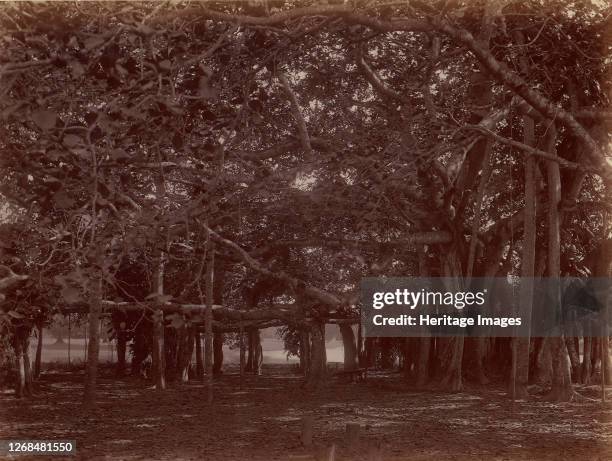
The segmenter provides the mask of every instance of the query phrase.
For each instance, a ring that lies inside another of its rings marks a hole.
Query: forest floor
[[[215,381],[215,400],[212,408],[206,405],[206,388],[200,383],[174,385],[164,392],[156,392],[149,383],[133,378],[113,379],[110,370],[101,370],[96,411],[88,412],[81,408],[83,372],[49,372],[42,375],[34,399],[20,401],[8,393],[0,393],[0,439],[76,439],[77,456],[65,459],[259,461],[328,459],[321,456],[329,446],[336,445],[336,461],[370,459],[372,447],[380,444],[383,460],[466,460],[470,459],[501,460],[612,460],[612,405],[598,402],[598,387],[580,388],[580,392],[594,400],[581,403],[552,404],[539,398],[518,402],[513,406],[502,389],[470,389],[463,393],[417,392],[402,388],[399,374],[369,376],[366,383],[344,384],[333,378],[323,390],[314,393],[301,389],[302,379],[287,366],[267,366],[262,376],[248,376],[241,390],[238,373],[227,372]],[[301,417],[305,415],[315,415],[314,446],[307,449],[300,444]],[[357,450],[345,446],[344,435],[347,422],[362,424],[361,445]],[[612,401],[612,388],[608,388],[607,400]]]

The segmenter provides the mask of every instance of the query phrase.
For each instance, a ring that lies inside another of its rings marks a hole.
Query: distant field
[[[293,363],[299,362],[297,358],[293,357],[287,360],[282,341],[277,339],[263,338],[262,343],[264,358],[264,363],[270,364]],[[55,344],[55,338],[51,338],[43,341],[42,363],[57,362],[68,362],[68,343],[66,338],[64,344]],[[85,355],[85,340],[72,338],[70,342],[70,362],[73,363],[84,361]],[[342,344],[338,341],[332,340],[327,343],[327,354],[328,362],[343,362],[343,351]],[[116,351],[114,342],[110,343],[102,342],[100,345],[100,361],[105,362],[114,362],[116,359]],[[229,363],[239,363],[239,349],[230,350],[226,345],[224,348],[224,362]],[[30,342],[31,357],[33,358],[36,351],[36,340]]]

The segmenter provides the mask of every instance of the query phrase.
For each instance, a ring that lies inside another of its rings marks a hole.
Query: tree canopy
[[[609,155],[611,12],[606,2],[513,0],[433,2],[299,1],[270,0],[237,2],[63,3],[8,3],[1,8],[0,88],[0,193],[4,204],[0,261],[9,271],[1,320],[4,329],[65,307],[93,303],[165,303],[176,307],[174,326],[203,322],[180,307],[205,304],[205,254],[213,250],[226,279],[214,314],[219,330],[238,320],[296,325],[315,320],[358,320],[358,281],[365,275],[440,275],[464,277],[520,273],[527,225],[527,189],[534,191],[534,240],[547,242],[547,210],[556,206],[561,213],[559,246],[562,274],[595,273],[610,253],[609,207],[612,170]],[[549,164],[559,169],[560,203],[554,205],[547,191]],[[546,243],[535,253],[536,269],[547,265]],[[245,299],[256,290],[259,294],[252,306]]]

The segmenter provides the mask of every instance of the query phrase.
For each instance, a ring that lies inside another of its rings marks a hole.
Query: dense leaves
[[[264,281],[260,302],[290,304],[301,300],[303,288],[313,286],[342,298],[341,316],[356,317],[356,292],[360,277],[370,274],[418,275],[418,249],[422,249],[430,275],[442,275],[450,253],[459,257],[459,274],[504,270],[519,273],[524,160],[538,148],[538,202],[546,209],[544,139],[551,123],[534,104],[533,94],[559,111],[556,151],[565,163],[562,179],[563,209],[562,248],[565,274],[593,273],[593,255],[609,238],[609,166],[602,156],[610,141],[606,128],[610,70],[609,8],[601,4],[563,0],[543,3],[529,0],[507,3],[455,2],[439,7],[412,1],[385,5],[374,2],[329,3],[265,2],[208,3],[204,6],[89,2],[84,4],[20,3],[3,6],[2,64],[0,192],[7,204],[3,226],[13,229],[1,261],[31,278],[3,303],[3,325],[13,325],[62,306],[89,303],[98,276],[104,280],[104,300],[203,303],[202,278],[208,227],[248,252],[271,273],[263,273],[226,245],[217,246],[218,260],[225,267],[224,306],[243,309],[248,291]],[[537,142],[529,151],[523,143],[524,113],[535,117]],[[323,302],[315,296],[296,308],[296,319],[326,312],[310,308]],[[164,294],[158,294],[154,279],[164,265]],[[177,315],[168,320],[177,329],[191,320]],[[540,239],[545,239],[544,216],[538,215]],[[497,142],[484,141],[493,133]]]

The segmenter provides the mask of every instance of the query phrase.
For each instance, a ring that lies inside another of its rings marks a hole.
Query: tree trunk
[[[464,366],[466,369],[466,375],[473,381],[481,385],[487,384],[488,380],[485,375],[484,370],[484,360],[486,353],[486,344],[487,338],[481,337],[469,337],[464,339],[465,343],[464,346],[465,350],[464,355]]]
[[[215,267],[215,273],[214,282],[212,285],[213,289],[212,298],[213,303],[219,305],[223,305],[223,299],[225,279],[225,267],[220,260]],[[214,356],[213,365],[213,375],[223,374],[223,362],[224,358],[223,353],[223,346],[225,338],[224,334],[220,332],[215,332],[213,339],[213,352]]]
[[[401,358],[401,369],[404,376],[406,380],[411,380],[416,372],[416,365],[418,361],[418,354],[419,338],[404,338],[403,343]]]
[[[30,359],[29,356],[29,334],[24,341],[23,348],[23,359],[25,379],[25,388],[28,396],[33,396],[33,378]]]
[[[545,344],[544,338],[539,337],[535,337],[531,339],[529,363],[529,368],[530,372],[529,381],[530,384],[534,384],[538,382],[539,372],[540,374],[539,366],[539,362],[542,351],[542,349]]]
[[[224,334],[219,332],[214,332],[213,343],[214,359],[213,368],[213,374],[222,374],[223,362],[224,358],[223,351],[224,338]]]
[[[449,338],[446,342],[446,346],[442,352],[442,361],[445,373],[441,383],[442,387],[454,392],[459,392],[463,389],[462,374],[462,362],[464,342],[464,337],[461,336]]]
[[[126,370],[126,363],[127,341],[127,333],[125,330],[125,323],[121,322],[116,333],[117,337],[117,358],[116,373],[117,377],[124,377]]]
[[[249,332],[249,347],[247,363],[247,371],[253,372],[257,375],[261,375],[261,363],[263,358],[261,351],[261,335],[259,329],[250,329]]]
[[[179,350],[179,366],[180,380],[184,383],[189,381],[189,375],[194,347],[195,337],[195,329],[192,325],[191,327],[185,328],[181,336],[181,340]]]
[[[377,339],[380,346],[380,361],[379,365],[381,369],[385,370],[389,370],[393,368],[394,364],[393,349],[393,338],[382,337]]]
[[[344,355],[344,370],[354,370],[357,366],[357,349],[355,341],[355,336],[352,327],[349,325],[344,324],[340,324],[339,327],[342,338],[343,343]]]
[[[253,372],[257,375],[261,375],[261,367],[263,358],[262,355],[262,350],[260,333],[260,329],[251,329],[249,332],[249,345],[247,365],[247,371]]]
[[[159,392],[166,388],[166,362],[165,327],[165,322],[163,310],[158,309],[153,312],[152,319],[153,323],[152,334],[152,359],[155,387]],[[157,251],[155,262],[155,268],[152,281],[152,286],[153,292],[160,296],[164,295],[164,286],[165,264],[163,252]],[[161,177],[157,185],[159,186],[158,195],[165,191],[165,186]]]
[[[424,337],[422,338],[418,338],[419,350],[418,349],[417,372],[416,385],[419,387],[425,386],[429,380],[430,357],[431,343],[431,337]]]
[[[94,289],[91,294],[89,318],[88,330],[89,334],[89,341],[87,349],[87,362],[85,372],[86,373],[85,380],[84,403],[85,407],[91,407],[95,406],[98,361],[99,359],[99,335],[102,290],[102,278],[93,281]]]
[[[378,347],[378,343],[377,338],[367,337],[365,340],[365,348],[364,352],[366,367],[371,368],[377,366]]]
[[[21,398],[27,396],[26,379],[26,373],[23,350],[23,345],[20,340],[16,340],[14,347],[15,355],[16,355],[18,372],[18,377],[16,385],[16,394],[17,398]]]
[[[205,364],[207,387],[207,400],[208,404],[212,404],[213,400],[213,326],[212,328],[213,314],[212,310],[214,301],[213,296],[214,270],[214,244],[210,235],[208,237],[205,281],[206,306],[205,319]]]
[[[242,389],[244,384],[245,366],[245,335],[243,325],[240,326],[239,335],[239,367],[240,385],[240,389]]]
[[[509,377],[512,369],[512,356],[513,338],[498,337],[493,339],[494,343],[493,352],[490,356],[490,360],[488,363],[488,369],[492,370],[496,373]]]
[[[164,356],[164,375],[167,382],[173,382],[177,379],[177,375],[180,373],[179,354],[180,345],[182,340],[184,331],[173,328],[166,328],[164,320],[164,344],[163,348]]]
[[[441,363],[444,373],[441,384],[445,388],[453,392],[459,392],[463,389],[462,368],[464,345],[464,336],[456,336],[451,338],[445,338],[441,342],[446,345],[441,349]],[[453,292],[461,291],[461,266],[456,249],[451,249],[442,258],[441,264],[443,275],[449,278],[451,286],[447,286],[446,290]]]
[[[561,184],[559,164],[553,161],[546,161],[548,200],[548,277],[554,281],[558,281],[554,285],[554,306],[561,306],[561,296],[559,279],[561,274],[560,269],[560,226],[561,218],[559,212],[559,206],[561,202]],[[570,360],[563,335],[559,337],[550,338],[553,370],[551,396],[554,400],[565,401],[570,400],[573,395]],[[552,155],[556,155],[556,146],[557,134],[553,123],[547,128],[546,145],[547,151]]]
[[[305,329],[300,329],[300,365],[301,371],[305,377],[309,375],[311,355],[311,347],[310,332]]]
[[[183,382],[184,372],[187,371],[186,381],[188,381],[188,362],[185,368],[186,351],[189,347],[187,343],[188,335],[187,327],[184,325],[179,328],[169,328],[169,330],[174,332],[175,339],[174,352],[174,376],[173,380],[177,378],[181,382]]]
[[[593,375],[595,375],[599,372],[600,368],[601,348],[600,346],[601,342],[599,337],[593,337],[592,342],[592,350],[591,354],[592,356],[592,363],[591,367],[593,371]]]
[[[316,322],[311,328],[311,356],[309,372],[307,376],[306,387],[310,389],[315,389],[320,387],[323,383],[326,377],[327,367],[326,361],[325,338],[325,324],[321,322]]]
[[[254,357],[255,349],[253,338],[252,329],[249,329],[247,335],[247,355],[245,371],[250,372],[254,371],[254,362],[255,364]]]
[[[521,279],[519,299],[519,316],[526,322],[530,322],[533,305],[533,299],[534,289],[532,281],[535,274],[535,255],[537,231],[536,226],[536,200],[537,196],[536,185],[536,171],[537,165],[534,157],[530,156],[525,159],[524,176],[524,199],[525,203],[524,214],[524,232],[521,262]],[[529,355],[530,337],[514,338],[512,345],[512,373],[510,383],[510,390],[513,399],[527,397],[528,393],[527,389],[529,376]],[[523,118],[523,143],[529,146],[536,146],[534,119],[526,115]],[[519,64],[523,72],[529,73],[529,63],[524,53],[519,58]],[[525,40],[522,31],[515,31],[515,38],[518,44],[524,44]]]
[[[538,338],[539,340],[534,343],[536,366],[534,373],[534,383],[544,386],[551,384],[552,382],[553,369],[551,349],[549,343],[548,338]]]
[[[418,338],[418,348],[416,364],[416,387],[424,387],[429,381],[430,359],[430,354],[432,343],[432,339],[429,337]],[[417,251],[419,275],[421,277],[428,277],[430,274],[429,267],[427,263],[427,255],[425,247],[421,245],[417,247]]]
[[[572,399],[574,393],[572,385],[570,370],[570,364],[565,342],[562,337],[551,337],[548,342],[551,348],[553,373],[552,374],[552,382],[551,391],[549,395],[549,400],[560,401],[568,401]]]
[[[581,370],[581,382],[587,385],[591,383],[592,369],[592,340],[593,338],[589,336],[585,336],[583,339],[583,358]]]
[[[576,381],[579,379],[580,371],[580,357],[578,351],[576,347],[575,336],[569,336],[565,338],[566,346],[569,356],[571,367],[571,371],[572,381]]]
[[[151,354],[153,354],[152,345],[152,316],[150,316],[136,326],[134,335],[133,346],[133,353],[131,363],[131,374],[134,376],[138,376],[142,368],[143,361]]]
[[[523,247],[521,261],[521,278],[519,300],[519,314],[523,322],[530,322],[533,303],[534,286],[533,281],[535,270],[536,217],[535,212],[535,170],[536,166],[534,158],[530,157],[525,161],[525,199]],[[528,395],[527,389],[529,377],[529,357],[530,337],[525,337],[513,338],[512,351],[512,373],[510,384],[512,398],[525,399]],[[525,139],[526,144],[533,145],[533,120],[525,116],[524,121],[526,130]]]
[[[196,361],[196,375],[197,379],[202,380],[204,377],[204,366],[203,361],[202,344],[200,332],[196,330],[195,335],[195,339]]]
[[[475,357],[476,362],[475,365],[475,373],[477,381],[480,385],[485,385],[489,383],[489,379],[487,377],[485,373],[485,369],[484,364],[487,351],[487,346],[488,338],[483,337],[475,338],[476,342]]]
[[[364,346],[363,329],[361,321],[357,325],[357,351],[358,363],[359,367],[366,367],[364,351]]]
[[[17,398],[28,397],[32,397],[32,376],[28,354],[30,329],[23,327],[17,327],[13,340],[13,346],[17,360],[18,372],[18,378],[15,389]]]
[[[156,389],[160,391],[166,389],[165,374],[165,337],[164,315],[162,310],[158,309],[153,314],[153,351],[152,358],[154,373],[154,380]]]
[[[601,337],[602,345],[602,353],[603,357],[602,362],[602,375],[604,378],[604,382],[603,380],[604,385],[608,384],[612,384],[612,361],[609,352],[609,337]]]
[[[43,344],[43,321],[39,321],[37,324],[37,332],[38,336],[37,341],[37,346],[35,359],[34,374],[34,378],[37,379],[40,377],[41,369],[41,364]]]

